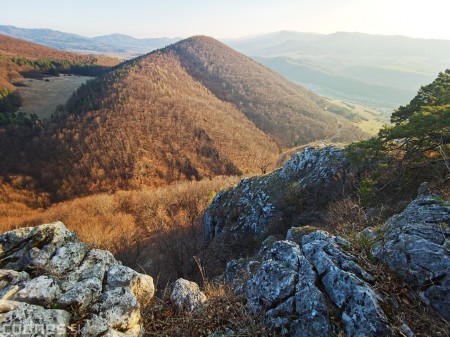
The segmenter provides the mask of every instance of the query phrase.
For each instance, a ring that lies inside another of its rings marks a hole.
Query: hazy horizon
[[[80,1],[69,3],[52,0],[33,1],[26,0],[19,2],[11,2],[0,12],[0,24],[26,28],[46,28],[90,37],[114,34],[122,34],[140,38],[165,37],[186,37],[194,35],[208,35],[220,39],[237,38],[281,31],[307,32],[325,34],[344,31],[383,35],[400,35],[415,38],[450,39],[450,28],[446,17],[450,10],[450,3],[442,0],[431,0],[427,2],[400,0],[393,2],[389,0],[343,0],[338,2],[331,0],[318,0],[312,3],[295,0],[283,0],[282,5],[279,0],[230,0],[226,1],[208,0],[194,0],[188,1],[168,0],[163,3],[153,0],[130,0],[125,4],[116,0]]]

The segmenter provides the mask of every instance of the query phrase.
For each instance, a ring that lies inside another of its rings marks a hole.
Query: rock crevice
[[[302,237],[301,242],[296,243],[288,240],[275,242],[264,254],[260,266],[243,284],[244,293],[248,300],[248,307],[252,312],[265,314],[267,324],[279,333],[286,336],[331,336],[333,331],[330,321],[329,300],[341,312],[341,321],[347,336],[390,336],[394,334],[380,305],[380,297],[367,281],[373,278],[355,262],[356,258],[342,249],[341,244],[350,245],[344,239],[336,237],[322,231],[315,231]],[[237,274],[235,270],[233,275],[226,275],[226,279],[230,280]],[[234,261],[228,264],[237,266]]]

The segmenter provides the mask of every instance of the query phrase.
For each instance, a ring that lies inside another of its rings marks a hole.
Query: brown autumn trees
[[[268,168],[274,168],[280,150],[319,139],[351,139],[355,134],[342,131],[352,125],[344,119],[321,108],[322,100],[310,92],[285,80],[280,76],[213,39],[204,37],[194,37],[122,64],[106,75],[83,85],[67,104],[56,111],[52,120],[38,127],[38,133],[19,146],[19,151],[12,150],[16,145],[9,146],[8,152],[0,149],[0,154],[11,164],[9,174],[20,174],[34,177],[43,191],[48,191],[58,200],[101,192],[111,192],[123,189],[138,189],[144,186],[159,186],[179,180],[199,180],[220,175],[235,175],[267,172]]]

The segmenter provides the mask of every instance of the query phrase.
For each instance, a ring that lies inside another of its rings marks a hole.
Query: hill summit
[[[198,180],[219,175],[234,175],[265,172],[269,166],[273,165],[280,150],[315,140],[347,140],[352,139],[354,126],[345,119],[322,108],[327,103],[307,90],[291,83],[267,68],[209,37],[196,36],[119,65],[111,72],[82,86],[69,101],[64,109],[60,109],[37,141],[33,141],[32,160],[13,167],[21,167],[22,172],[13,172],[35,176],[47,190],[56,191],[62,198],[99,192],[108,192],[120,189],[138,189],[144,186],[157,186],[180,180]]]
[[[349,140],[348,134],[339,130],[340,127],[349,128],[350,123],[323,108],[328,104],[324,100],[303,87],[293,84],[275,72],[232,49],[212,38],[204,36],[195,36],[177,43],[164,49],[163,52],[174,52],[183,66],[191,76],[199,81],[220,99],[233,104],[237,107],[260,129],[277,141],[280,146],[285,148],[307,143],[313,140],[331,138],[335,140]]]

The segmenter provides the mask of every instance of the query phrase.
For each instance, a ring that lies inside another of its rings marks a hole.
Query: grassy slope
[[[84,83],[93,77],[83,76],[69,76],[65,75],[63,76],[46,78],[45,80],[27,79],[22,82],[26,85],[18,87],[18,91],[23,100],[21,106],[18,111],[28,113],[36,113],[40,119],[49,118],[55,110],[58,105],[64,105],[74,92]]]
[[[71,94],[80,85],[79,81],[68,81],[52,79],[47,82],[34,82],[35,85],[30,86],[30,82],[24,82],[24,77],[31,76],[43,79],[39,70],[35,69],[29,64],[15,62],[14,59],[19,58],[28,62],[38,61],[67,62],[73,65],[82,65],[86,67],[92,66],[106,69],[119,63],[118,59],[102,56],[93,56],[64,52],[26,41],[6,36],[0,34],[0,89],[6,89],[10,92],[13,92],[20,88],[18,92],[24,96],[25,100],[22,111],[36,113],[40,116],[47,117],[54,112],[56,105],[60,104],[64,104]],[[63,98],[57,98],[60,94]],[[23,88],[24,84],[29,86]]]

